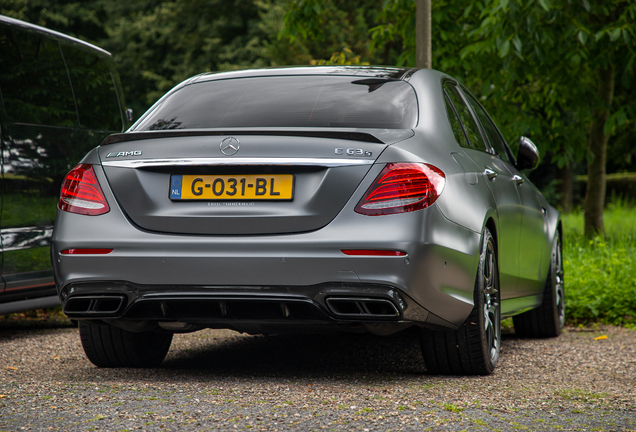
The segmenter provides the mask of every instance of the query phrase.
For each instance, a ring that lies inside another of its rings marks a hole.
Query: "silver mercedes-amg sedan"
[[[540,157],[534,144],[524,136],[509,146],[476,97],[451,77],[437,71],[380,67],[320,67],[257,70],[202,74],[185,81],[166,94],[125,133],[111,135],[69,172],[62,186],[51,250],[57,287],[65,314],[79,322],[82,345],[89,360],[99,367],[152,367],[162,363],[174,334],[208,328],[227,328],[254,334],[331,331],[364,331],[386,336],[417,325],[427,371],[442,374],[490,374],[499,361],[501,319],[512,316],[517,335],[541,337],[559,336],[564,322],[564,295],[560,216],[523,173],[537,166]]]

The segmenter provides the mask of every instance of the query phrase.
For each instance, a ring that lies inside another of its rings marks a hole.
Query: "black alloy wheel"
[[[501,338],[499,290],[496,257],[493,239],[491,235],[485,247],[485,260],[482,271],[483,285],[483,303],[482,307],[483,313],[483,335],[479,335],[485,338],[486,345],[490,362],[494,368],[498,361],[500,349]]]

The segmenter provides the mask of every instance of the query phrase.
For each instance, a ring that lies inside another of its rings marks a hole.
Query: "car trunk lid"
[[[143,132],[113,135],[98,149],[110,188],[123,211],[133,223],[146,230],[169,233],[215,235],[280,234],[316,230],[328,224],[342,209],[351,197],[375,160],[388,144],[413,135],[411,130],[381,130],[371,133],[354,130],[338,131],[287,130],[269,131],[196,131]]]

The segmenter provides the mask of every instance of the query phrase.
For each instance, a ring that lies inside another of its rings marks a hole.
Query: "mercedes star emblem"
[[[228,137],[223,140],[220,145],[220,149],[223,154],[227,156],[231,156],[237,153],[240,148],[240,144],[238,139],[233,137]]]

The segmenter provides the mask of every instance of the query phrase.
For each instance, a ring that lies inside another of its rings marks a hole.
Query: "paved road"
[[[636,331],[607,326],[586,332],[570,328],[558,339],[522,340],[511,334],[503,336],[501,364],[491,377],[440,377],[426,374],[414,333],[385,338],[366,335],[248,336],[225,330],[207,330],[177,337],[162,367],[154,370],[97,369],[84,358],[77,331],[66,323],[45,321],[40,323],[0,322],[0,430],[120,431],[125,430],[350,430],[369,431],[410,430],[417,431],[504,430],[578,430],[621,431],[636,430]],[[607,340],[593,339],[606,334]]]

